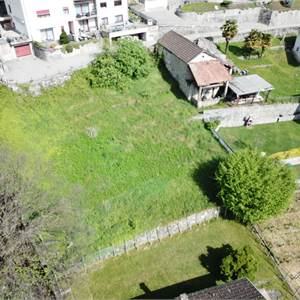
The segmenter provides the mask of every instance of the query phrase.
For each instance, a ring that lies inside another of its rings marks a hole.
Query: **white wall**
[[[12,17],[15,27],[18,32],[23,34],[28,35],[28,29],[25,22],[25,18],[23,9],[22,4],[23,1],[21,0],[5,0],[5,2],[8,14]]]
[[[104,18],[108,18],[108,25],[114,25],[115,23],[115,16],[119,15],[123,15],[123,22],[127,22],[128,20],[128,1],[126,0],[122,0],[122,5],[118,6],[114,6],[114,0],[96,0],[96,6],[98,18],[98,22],[100,26],[102,23],[102,19]],[[104,3],[105,2],[107,6],[106,8],[100,7],[100,3]]]
[[[168,5],[168,0],[144,0],[143,2],[145,6],[145,12],[150,11],[154,9],[161,8],[167,9]]]

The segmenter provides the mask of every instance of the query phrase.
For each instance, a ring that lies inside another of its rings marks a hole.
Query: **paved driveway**
[[[94,58],[101,50],[100,45],[95,44],[95,47],[90,51],[83,51],[80,54],[67,57],[59,58],[54,58],[48,61],[41,60],[35,57],[25,57],[16,59],[12,61],[6,62],[6,70],[4,75],[5,79],[9,80],[13,80],[20,84],[24,83],[28,83],[31,81],[39,81],[39,80],[51,78],[55,76],[60,73],[65,73],[65,72],[82,68],[89,64]]]

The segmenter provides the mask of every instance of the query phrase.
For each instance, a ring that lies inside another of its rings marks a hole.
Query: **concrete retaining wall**
[[[194,21],[199,22],[199,25],[215,25],[220,24],[220,25],[224,24],[226,20],[230,19],[234,19],[239,23],[254,23],[258,22],[259,16],[260,16],[261,8],[254,8],[252,9],[247,9],[243,10],[239,9],[231,9],[208,12],[202,14],[192,13],[186,13],[178,12],[177,15],[183,19],[187,21]]]
[[[251,105],[243,105],[236,107],[221,109],[215,109],[204,111],[203,114],[194,117],[193,120],[206,120],[204,121],[220,120],[220,127],[236,127],[243,126],[245,117],[251,116],[253,121],[253,125],[260,124],[264,124],[277,122],[278,117],[282,121],[289,121],[293,120],[298,119],[300,120],[300,104],[294,103],[289,104],[283,104],[261,105],[257,104]],[[280,114],[283,117],[279,117]]]
[[[154,229],[137,236],[136,237],[121,244],[116,246],[114,246],[99,250],[98,253],[85,258],[83,263],[86,264],[94,263],[98,261],[103,261],[113,257],[116,257],[129,252],[146,246],[158,241],[160,241],[173,236],[179,233],[185,232],[191,229],[193,226],[202,224],[220,216],[221,208],[211,208],[176,221],[168,224],[162,227],[158,227]]]

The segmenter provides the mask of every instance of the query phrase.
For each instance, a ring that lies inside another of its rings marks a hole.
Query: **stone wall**
[[[194,12],[189,13],[185,13],[179,12],[176,14],[184,20],[189,21],[199,22],[199,25],[209,25],[207,24],[216,25],[220,25],[224,24],[226,20],[231,19],[235,19],[239,23],[254,23],[258,22],[259,17],[261,8],[256,7],[258,8],[239,10],[241,9],[231,9],[208,12],[202,14],[192,13]]]
[[[165,226],[159,227],[139,235],[134,238],[130,240],[125,241],[121,244],[116,246],[112,246],[104,249],[99,250],[96,254],[87,257],[83,260],[84,264],[94,263],[98,261],[106,260],[110,258],[115,257],[146,246],[173,236],[180,233],[190,230],[193,226],[202,224],[220,216],[221,208],[212,208],[203,211],[199,213],[194,214],[182,219],[170,223]]]
[[[296,103],[291,103],[289,104],[277,104],[265,105],[259,104],[247,105],[243,105],[235,107],[221,109],[217,109],[207,110],[200,114],[192,118],[192,120],[202,120],[206,121],[219,120],[220,122],[220,127],[236,127],[243,126],[245,117],[251,116],[253,121],[253,125],[260,124],[264,124],[277,122],[278,117],[280,121],[289,121],[293,120],[298,119],[300,120],[300,104]]]

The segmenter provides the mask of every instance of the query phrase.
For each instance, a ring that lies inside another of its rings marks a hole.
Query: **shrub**
[[[71,44],[67,44],[65,47],[66,52],[68,53],[72,53],[73,51],[73,46]]]
[[[288,206],[295,189],[295,179],[292,171],[286,166],[279,161],[271,158],[265,157],[255,150],[250,150],[246,149],[229,156],[221,162],[217,171],[216,178],[220,190],[219,195],[225,206],[239,220],[244,223],[253,223],[277,214]]]
[[[220,124],[220,121],[218,120],[212,120],[214,121],[209,121],[204,123],[204,127],[208,130],[216,129]]]
[[[223,258],[220,268],[221,275],[226,281],[239,279],[240,278],[247,277],[251,280],[255,280],[255,274],[257,270],[257,262],[255,258],[253,250],[249,246],[245,246],[245,247],[234,250],[230,254]]]
[[[118,42],[118,49],[115,57],[122,73],[130,78],[135,79],[146,77],[150,73],[151,65],[151,61],[150,56],[147,50],[140,41],[138,41],[131,39],[123,39]]]
[[[64,30],[63,29],[59,39],[59,43],[62,45],[67,44],[69,43],[69,39],[68,36]]]
[[[118,63],[114,57],[111,53],[106,53],[99,56],[93,62],[91,66],[91,70],[89,78],[91,86],[94,87],[106,88],[113,87],[122,90],[128,85],[128,80],[126,76],[121,72]]]
[[[220,4],[222,7],[228,8],[232,2],[233,1],[225,0]]]

